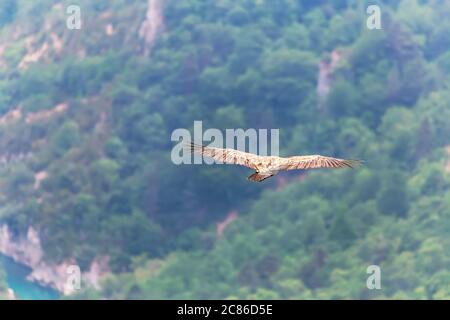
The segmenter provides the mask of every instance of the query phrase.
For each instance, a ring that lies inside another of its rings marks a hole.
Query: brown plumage
[[[190,152],[199,154],[213,159],[218,163],[241,165],[255,170],[255,172],[247,178],[252,181],[260,182],[276,174],[280,171],[287,170],[325,168],[353,168],[361,164],[361,160],[349,160],[329,157],[318,155],[296,156],[286,158],[274,156],[262,156],[233,149],[225,149],[199,145],[190,142],[187,147]]]

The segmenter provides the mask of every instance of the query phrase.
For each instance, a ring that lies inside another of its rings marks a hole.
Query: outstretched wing
[[[192,153],[200,154],[204,156],[212,158],[220,163],[240,165],[248,167],[252,169],[256,169],[256,164],[258,161],[259,156],[254,154],[244,152],[233,149],[228,149],[218,148],[200,145],[191,142],[186,145],[187,149]]]
[[[285,157],[280,165],[280,170],[310,169],[319,168],[353,168],[362,164],[360,160],[341,159],[329,157],[318,155],[311,155],[309,156],[297,156],[286,158]]]

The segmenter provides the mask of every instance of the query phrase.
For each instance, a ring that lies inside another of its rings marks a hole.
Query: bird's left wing
[[[362,161],[358,160],[342,159],[317,155],[310,155],[308,156],[296,156],[287,158],[283,158],[279,168],[281,170],[309,169],[320,168],[343,168],[347,167],[349,168],[353,168],[360,165]]]
[[[211,147],[207,146],[199,145],[191,142],[186,144],[186,148],[192,153],[200,154],[211,158],[219,162],[227,164],[231,164],[240,165],[248,167],[252,169],[256,169],[256,165],[259,156],[254,154],[228,148],[227,149]]]

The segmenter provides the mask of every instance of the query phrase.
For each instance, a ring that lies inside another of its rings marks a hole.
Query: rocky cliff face
[[[163,8],[163,0],[148,0],[148,5],[147,9],[146,18],[142,24],[139,31],[139,36],[143,39],[145,44],[144,49],[144,54],[147,55],[149,54],[158,35],[162,31],[164,27]]]
[[[31,226],[28,229],[26,236],[18,237],[14,237],[6,224],[0,225],[0,252],[5,255],[10,257],[19,263],[29,266],[33,271],[28,277],[29,280],[53,288],[65,295],[73,294],[76,289],[70,281],[71,277],[71,266],[77,265],[75,259],[68,259],[60,264],[49,264],[43,260],[43,253],[38,232]],[[81,273],[81,288],[88,285],[99,289],[99,279],[105,274],[109,272],[107,257],[100,257],[93,261],[88,271]]]
[[[164,0],[147,0],[147,2],[132,7],[129,13],[121,15],[108,9],[94,19],[86,15],[84,18],[91,31],[98,34],[92,37],[82,37],[79,32],[60,27],[62,21],[67,20],[66,7],[62,4],[56,4],[48,8],[48,14],[43,14],[43,19],[38,21],[17,20],[8,27],[7,31],[2,34],[0,46],[0,72],[9,72],[13,70],[26,70],[34,64],[44,63],[51,63],[65,57],[83,58],[91,52],[101,54],[113,49],[116,45],[132,47],[148,56],[159,35],[164,30],[164,19],[163,14]],[[19,236],[14,236],[7,224],[0,223],[0,252],[18,262],[28,266],[34,271],[28,276],[30,280],[53,288],[64,294],[69,294],[73,292],[72,286],[68,282],[70,275],[68,271],[69,267],[77,264],[75,260],[69,258],[59,264],[51,264],[43,260],[44,254],[41,244],[39,234],[36,229],[30,226],[26,234]],[[69,102],[61,101],[52,108],[48,106],[43,110],[34,112],[30,111],[24,111],[21,104],[13,107],[0,117],[0,127],[24,122],[27,125],[33,125],[41,121],[52,118],[57,115],[63,116],[70,110]],[[99,257],[91,263],[90,269],[82,273],[82,287],[87,286],[99,287],[99,278],[109,271],[107,257]],[[15,153],[11,152],[5,152],[0,155],[0,168],[25,161],[32,156],[32,152]],[[48,171],[35,172],[34,190],[39,190],[41,181],[48,177]],[[99,130],[106,125],[106,115],[102,112],[101,119],[95,130]],[[127,18],[127,29],[121,29],[121,22]],[[9,59],[8,52],[15,54],[13,59]],[[141,14],[147,5],[145,18]],[[132,21],[129,17],[143,17]],[[36,201],[41,202],[43,197],[39,197]],[[12,50],[16,45],[18,50]],[[103,51],[96,51],[100,47]],[[99,41],[90,41],[95,38]]]
[[[36,231],[33,227],[29,227],[26,237],[15,239],[12,235],[7,225],[5,224],[0,226],[0,252],[12,258],[16,261],[31,267],[33,266],[37,266],[42,259],[42,255],[43,256],[41,247],[39,237]]]
[[[326,97],[329,94],[331,86],[332,76],[333,73],[342,59],[342,53],[337,50],[333,50],[328,58],[320,62],[319,67],[318,79],[317,86],[317,93],[320,98]]]

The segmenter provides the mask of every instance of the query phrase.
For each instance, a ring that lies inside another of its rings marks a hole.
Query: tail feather
[[[265,173],[266,174],[256,172],[254,173],[248,177],[248,181],[249,180],[256,182],[260,182],[273,176],[273,174],[269,174]]]

